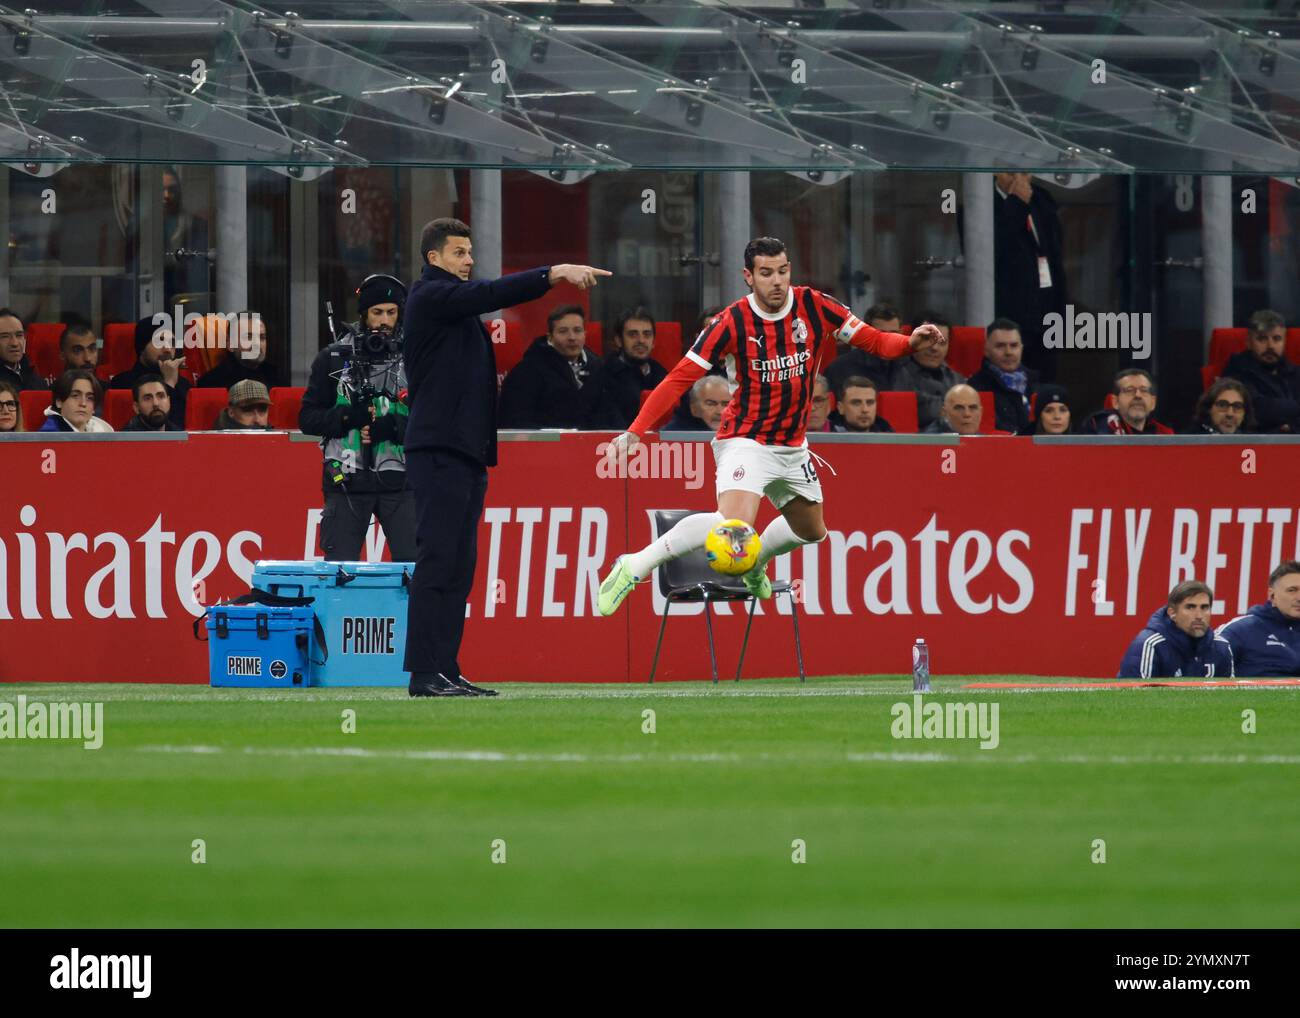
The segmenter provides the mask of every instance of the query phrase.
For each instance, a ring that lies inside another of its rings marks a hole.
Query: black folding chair
[[[717,572],[709,565],[704,548],[658,566],[658,582],[660,591],[667,601],[648,682],[653,683],[669,616],[674,603],[704,602],[713,682],[718,683],[718,670],[712,622],[711,604],[716,601],[749,601],[747,623],[734,680],[739,681],[746,651],[756,602],[739,576],[732,577]],[[798,619],[798,602],[791,583],[773,580],[773,600],[783,594],[789,596],[800,682],[806,681]],[[657,539],[680,520],[699,510],[651,510]]]

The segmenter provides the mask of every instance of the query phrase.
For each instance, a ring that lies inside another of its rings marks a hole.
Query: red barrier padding
[[[1296,557],[1300,526],[1294,479],[1300,472],[1300,443],[1258,445],[1236,442],[1061,446],[1018,437],[992,443],[975,438],[940,447],[906,443],[812,442],[835,468],[821,471],[829,537],[774,562],[773,577],[801,581],[800,622],[809,674],[906,674],[915,638],[928,641],[934,674],[1113,677],[1126,645],[1177,582],[1192,575],[1214,588],[1216,625],[1263,599],[1275,559]],[[9,639],[0,661],[0,681],[207,681],[205,649],[190,632],[199,604],[245,592],[256,558],[299,559],[318,555],[321,459],[318,447],[275,433],[189,435],[181,440],[75,438],[56,442],[0,442],[0,472],[12,497],[0,501],[0,616]],[[610,434],[565,435],[549,442],[503,440],[479,534],[479,567],[470,599],[462,661],[482,680],[645,681],[663,604],[652,583],[638,588],[615,618],[601,618],[593,608],[598,580],[617,555],[649,542],[651,508],[714,509],[714,470],[707,441],[650,442],[628,468],[631,478],[608,477],[600,447]],[[756,615],[745,676],[790,675],[795,667],[785,606],[767,602]],[[659,668],[662,679],[707,678],[710,664],[702,618],[675,620]],[[733,666],[745,623],[743,606],[721,605],[714,616],[722,672]],[[234,491],[256,497],[257,513],[219,511]],[[1247,446],[1254,470],[1246,482],[1207,486],[1205,477],[1240,478]],[[365,555],[383,557],[382,533],[374,530]],[[760,531],[775,515],[765,503],[758,521]],[[699,615],[699,606],[680,606],[674,613]],[[176,499],[176,478],[184,478],[185,498]]]

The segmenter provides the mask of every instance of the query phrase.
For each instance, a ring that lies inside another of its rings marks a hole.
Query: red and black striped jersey
[[[908,349],[906,336],[880,332],[864,323],[839,301],[809,286],[791,286],[785,309],[776,313],[763,312],[752,294],[726,307],[698,337],[685,356],[706,372],[730,353],[734,356],[736,389],[723,415],[717,438],[747,437],[763,444],[794,446],[802,445],[816,377],[825,350],[838,339],[849,342],[885,356],[899,356]]]

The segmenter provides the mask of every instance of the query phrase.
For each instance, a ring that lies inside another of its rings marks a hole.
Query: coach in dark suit
[[[493,345],[478,316],[538,298],[558,282],[567,281],[585,290],[609,272],[583,265],[558,265],[533,269],[489,281],[469,281],[473,260],[469,226],[457,219],[443,218],[428,223],[421,233],[421,255],[426,265],[406,301],[404,357],[410,410],[405,437],[407,480],[416,495],[418,554],[410,591],[405,667],[410,673],[410,696],[496,695],[495,691],[473,685],[461,675],[458,656],[464,625],[464,614],[475,571],[477,529],[487,487],[487,467],[497,464],[496,420],[497,378]]]

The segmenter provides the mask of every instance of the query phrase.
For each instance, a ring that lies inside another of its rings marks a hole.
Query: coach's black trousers
[[[408,672],[439,672],[452,678],[460,674],[458,656],[464,628],[465,608],[474,580],[477,532],[487,486],[487,468],[470,458],[449,450],[435,449],[406,452],[407,483],[415,492],[417,557],[410,589],[405,667]]]

